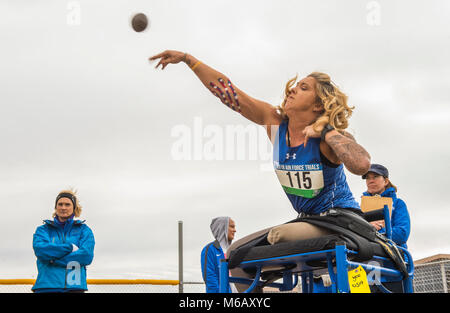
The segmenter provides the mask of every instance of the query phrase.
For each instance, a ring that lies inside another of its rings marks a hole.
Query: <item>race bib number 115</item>
[[[324,186],[323,174],[322,170],[301,171],[289,170],[285,170],[275,169],[276,173],[279,180],[283,188],[287,193],[299,196],[306,198],[313,198],[318,195]]]

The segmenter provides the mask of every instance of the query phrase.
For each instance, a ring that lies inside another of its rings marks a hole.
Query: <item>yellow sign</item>
[[[350,289],[351,294],[352,293],[371,293],[370,288],[368,282],[366,273],[364,269],[363,269],[360,264],[357,268],[348,272],[348,277]]]

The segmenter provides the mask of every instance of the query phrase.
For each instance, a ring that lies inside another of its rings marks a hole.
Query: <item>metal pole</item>
[[[179,293],[183,293],[183,243],[183,223],[182,221],[178,221],[178,257],[179,285]]]
[[[337,293],[349,293],[350,291],[349,283],[348,278],[348,269],[347,250],[345,244],[339,244],[335,246],[336,254],[336,261],[337,283]]]

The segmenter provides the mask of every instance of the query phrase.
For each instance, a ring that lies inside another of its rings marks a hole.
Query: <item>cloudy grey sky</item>
[[[450,87],[450,33],[448,1],[333,1],[269,0],[223,1],[142,0],[126,1],[56,1],[0,0],[0,144],[0,278],[31,278],[37,275],[32,247],[32,232],[52,213],[55,197],[59,191],[71,186],[76,188],[84,209],[82,217],[93,230],[96,238],[95,259],[89,270],[90,278],[134,278],[177,279],[177,221],[184,220],[185,280],[201,281],[199,258],[202,247],[213,239],[209,229],[210,219],[221,214],[231,216],[237,223],[236,239],[266,227],[288,221],[296,215],[272,171],[264,170],[265,154],[260,152],[257,158],[206,160],[206,154],[200,154],[201,160],[179,160],[174,147],[180,139],[178,129],[190,131],[192,149],[206,149],[207,129],[222,129],[224,142],[231,139],[226,127],[252,127],[250,123],[215,99],[184,64],[169,66],[163,71],[155,70],[146,58],[167,49],[186,51],[230,77],[234,84],[252,96],[276,105],[281,102],[284,85],[294,75],[304,76],[313,71],[327,72],[349,97],[349,104],[356,106],[349,129],[372,156],[373,162],[385,164],[390,170],[392,180],[399,188],[399,196],[406,201],[412,218],[412,232],[408,244],[415,259],[439,253],[450,253],[450,215],[447,195],[449,167],[450,104],[448,98]],[[129,19],[136,11],[148,14],[151,24],[147,32],[135,33],[129,28]],[[365,187],[362,179],[347,172],[350,186],[358,200]],[[267,138],[258,138],[261,152],[269,144]],[[196,129],[206,134],[197,136]]]

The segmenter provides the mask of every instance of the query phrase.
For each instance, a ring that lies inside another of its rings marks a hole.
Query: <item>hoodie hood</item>
[[[211,230],[212,233],[214,237],[219,243],[223,251],[227,251],[227,250],[230,245],[230,243],[228,239],[228,230],[230,217],[217,217],[213,219],[210,226]]]

